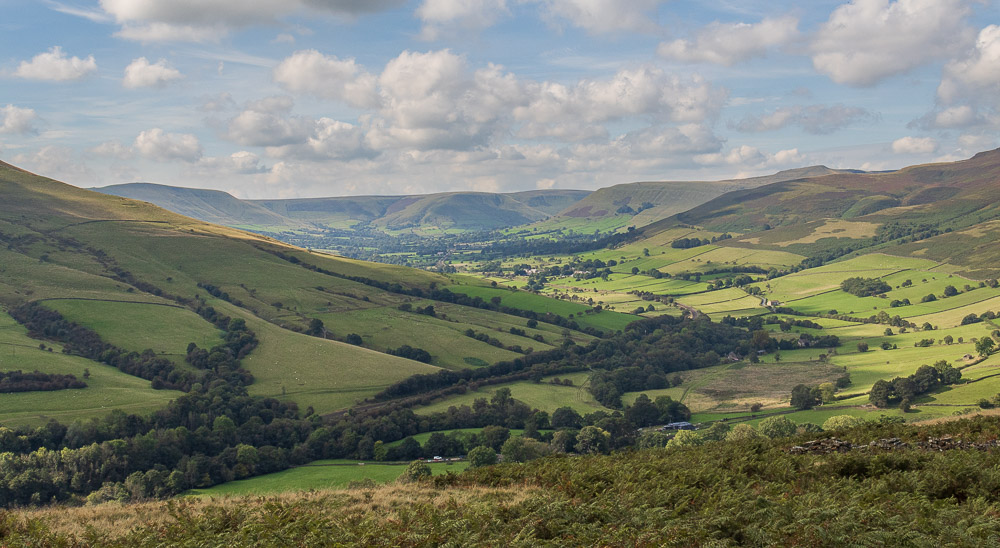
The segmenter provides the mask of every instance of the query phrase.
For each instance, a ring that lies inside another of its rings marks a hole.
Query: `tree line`
[[[25,373],[20,370],[13,371],[0,371],[0,393],[7,393],[37,391],[49,391],[85,388],[88,384],[71,374],[50,374],[37,371]]]

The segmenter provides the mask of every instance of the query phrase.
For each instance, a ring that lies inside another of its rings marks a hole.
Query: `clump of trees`
[[[940,360],[932,366],[926,365],[919,367],[915,373],[907,377],[896,377],[890,381],[880,380],[873,385],[869,395],[869,402],[876,407],[884,408],[896,403],[909,405],[914,397],[928,392],[940,386],[956,384],[961,381],[962,373],[944,360]]]
[[[891,290],[891,286],[883,280],[879,279],[855,277],[845,279],[841,283],[841,289],[846,292],[859,297],[867,297],[885,293]]]
[[[430,363],[432,359],[430,353],[423,349],[413,347],[405,344],[397,348],[387,350],[388,354],[413,360],[425,363]]]

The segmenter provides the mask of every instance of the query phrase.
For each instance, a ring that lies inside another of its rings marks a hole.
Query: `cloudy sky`
[[[417,193],[451,190],[509,191],[539,188],[593,188],[640,180],[703,180],[750,176],[812,164],[876,170],[932,161],[957,159],[1000,146],[1000,4],[995,0],[719,0],[712,2],[666,0],[0,0],[0,160],[83,187],[138,181],[218,189],[248,198]]]

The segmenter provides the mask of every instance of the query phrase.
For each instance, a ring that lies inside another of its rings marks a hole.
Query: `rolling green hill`
[[[307,223],[291,219],[252,202],[238,199],[227,193],[213,190],[176,187],[146,183],[130,183],[91,189],[103,193],[148,202],[177,213],[211,223],[237,227],[264,227],[301,228],[306,227]]]
[[[287,200],[261,200],[251,202],[293,219],[333,228],[347,228],[359,222],[366,222],[388,230],[401,230],[429,228],[460,230],[491,229],[519,225],[543,219],[558,212],[586,196],[590,192],[571,190],[540,190],[505,194],[466,192],[457,192],[409,196],[374,196],[318,198]]]
[[[978,276],[995,275],[1000,253],[995,243],[1000,233],[997,221],[1000,216],[1000,149],[981,153],[970,159],[956,162],[914,166],[888,173],[840,173],[808,179],[796,179],[729,193],[686,211],[644,227],[644,234],[649,237],[679,226],[695,226],[714,233],[730,232],[740,236],[719,245],[753,247],[787,251],[809,256],[823,254],[834,248],[850,246],[854,249],[881,250],[887,253],[931,259],[967,267],[970,274]]]
[[[224,192],[204,189],[176,187],[147,183],[129,183],[91,189],[102,193],[149,202],[165,209],[207,222],[234,227],[273,232],[320,227],[346,229],[360,223],[370,223],[390,231],[416,229],[471,230],[492,229],[520,225],[544,219],[561,211],[588,195],[589,191],[565,190],[542,190],[507,193],[456,192],[407,196],[367,196],[266,200],[240,200]]]
[[[241,318],[257,334],[260,344],[243,362],[256,379],[249,393],[294,401],[323,413],[345,408],[412,374],[434,372],[440,368],[461,369],[519,357],[521,347],[548,350],[564,338],[558,327],[544,323],[525,329],[524,318],[488,310],[422,298],[432,287],[485,282],[457,280],[429,272],[312,253],[261,236],[184,217],[145,202],[84,190],[0,163],[0,189],[5,201],[0,218],[0,305],[9,310],[27,302],[37,302],[98,333],[102,339],[128,351],[141,352],[148,348],[182,368],[189,341],[207,349],[219,341],[219,329],[192,311],[200,301],[233,318]],[[430,364],[390,355],[387,351],[404,345],[428,351]],[[467,329],[498,332],[495,345],[463,336]],[[53,368],[61,364],[81,375],[80,360],[53,361]],[[315,320],[322,321],[323,337],[303,334]],[[568,338],[583,344],[594,337],[575,331]],[[77,392],[100,398],[101,384]],[[430,316],[413,310],[434,304],[439,312]],[[350,334],[360,338],[353,344],[344,344]],[[40,407],[34,416],[40,420],[47,410]],[[17,368],[8,360],[3,367]]]
[[[539,230],[570,229],[589,232],[592,227],[602,230],[614,230],[628,226],[643,226],[672,215],[681,213],[727,193],[761,186],[781,181],[816,177],[839,172],[822,166],[814,166],[783,171],[769,176],[719,181],[676,181],[640,182],[616,185],[599,189],[545,221],[540,222],[532,227]]]

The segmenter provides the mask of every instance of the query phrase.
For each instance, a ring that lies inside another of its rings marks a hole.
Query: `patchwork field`
[[[94,330],[101,334],[102,338],[113,345],[129,350],[140,352],[149,349],[170,359],[176,366],[187,367],[185,359],[188,344],[194,342],[202,349],[209,349],[223,342],[220,331],[195,313],[185,308],[171,304],[82,300],[54,299],[44,301],[44,305],[57,311],[67,319]]]
[[[205,497],[236,496],[241,495],[264,495],[276,493],[325,489],[344,489],[353,481],[371,480],[378,484],[388,483],[396,480],[405,470],[406,464],[396,464],[335,460],[321,460],[302,466],[270,474],[229,482],[205,489],[193,489],[188,492],[188,496]],[[441,463],[429,463],[433,475],[460,472],[468,467],[468,461]]]
[[[965,356],[976,356],[975,341],[1000,328],[1000,320],[961,325],[970,314],[1000,313],[1000,290],[958,275],[954,266],[926,259],[877,254],[864,255],[770,279],[763,277],[749,285],[762,293],[756,297],[737,287],[709,290],[709,284],[726,277],[726,265],[781,269],[799,263],[803,257],[789,252],[709,245],[680,250],[668,246],[676,238],[707,237],[701,232],[675,228],[658,236],[660,247],[641,247],[629,244],[618,249],[581,254],[580,259],[617,260],[610,276],[586,280],[569,277],[549,279],[543,292],[590,306],[599,304],[626,313],[653,303],[655,310],[641,315],[680,314],[680,309],[661,303],[670,300],[718,320],[724,317],[778,316],[783,321],[809,320],[823,328],[793,327],[786,334],[776,323],[763,326],[780,338],[797,338],[799,333],[818,337],[834,335],[841,339],[838,348],[803,348],[773,352],[760,356],[760,364],[726,364],[701,370],[681,372],[681,386],[643,392],[652,399],[663,394],[682,401],[703,420],[746,415],[751,403],[761,403],[766,411],[788,410],[791,388],[799,383],[814,386],[849,373],[852,384],[840,393],[844,399],[815,410],[791,413],[793,420],[810,422],[838,414],[900,413],[895,409],[871,411],[867,406],[867,392],[877,380],[910,375],[920,366],[943,360],[961,369],[973,361]],[[1000,392],[1000,375],[992,377],[993,357],[965,374],[973,383],[952,387],[918,399],[907,419],[946,416]],[[865,223],[817,223],[814,231],[796,236],[800,241],[821,239],[824,234],[859,237],[874,229]],[[884,296],[858,297],[841,291],[841,282],[850,277],[879,278],[891,286]],[[866,319],[880,314],[899,317],[918,326],[904,329],[884,323],[863,323],[841,319],[845,316]],[[700,281],[653,277],[643,274],[651,267],[670,274],[718,271],[722,274],[702,274]],[[795,314],[777,314],[762,304],[762,299],[793,309]],[[624,393],[622,402],[629,405],[641,392]],[[640,300],[638,293],[652,293],[655,301]],[[552,257],[538,258],[540,266],[553,263]],[[948,286],[955,287],[955,295],[945,296]],[[867,344],[868,352],[860,352],[857,345]],[[443,410],[447,404],[442,402],[431,409]],[[466,394],[467,403],[476,396]],[[564,256],[555,263],[571,260]]]
[[[585,388],[589,372],[560,375],[560,379],[570,379],[574,386],[555,385],[550,383],[551,378],[544,379],[539,383],[523,381],[486,386],[460,395],[451,396],[424,406],[413,408],[417,414],[427,414],[445,411],[451,406],[472,405],[477,398],[490,399],[500,388],[509,388],[514,399],[521,401],[531,407],[550,413],[561,407],[571,407],[582,415],[600,410],[610,411],[595,400]]]
[[[144,414],[160,408],[182,393],[176,391],[152,389],[149,381],[125,374],[110,366],[79,357],[63,354],[59,345],[47,345],[45,350],[41,349],[37,340],[28,337],[25,329],[5,313],[0,312],[0,371],[36,371],[53,374],[71,374],[87,383],[87,388],[52,391],[23,392],[0,395],[0,423],[7,425],[40,425],[53,418],[67,425],[75,420],[103,416],[115,408],[130,413]],[[85,379],[85,372],[89,372],[89,377]]]

